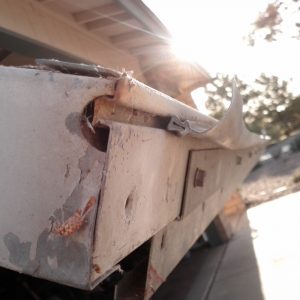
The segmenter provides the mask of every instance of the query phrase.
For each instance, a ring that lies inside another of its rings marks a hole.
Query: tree
[[[290,92],[288,82],[275,76],[268,76],[261,74],[253,84],[246,84],[237,78],[237,85],[244,99],[244,108],[245,122],[251,131],[261,134],[267,135],[274,141],[289,135],[295,130],[300,128],[300,95],[297,97]],[[258,15],[252,26],[252,31],[248,34],[247,39],[249,45],[254,46],[260,36],[267,41],[271,42],[279,39],[281,35],[288,36],[300,40],[300,0],[291,0],[271,1],[264,11]],[[206,85],[206,91],[208,96],[207,107],[215,118],[220,118],[223,114],[230,102],[231,96],[231,86],[232,78],[226,75],[217,74],[210,84]]]
[[[264,39],[271,42],[276,40],[280,34],[288,34],[293,38],[300,39],[300,24],[299,20],[300,14],[300,0],[284,0],[282,1],[276,1],[269,4],[264,11],[260,13],[252,25],[252,31],[247,35],[246,40],[250,46],[254,46],[255,43],[260,33]],[[288,29],[289,32],[284,32]]]
[[[245,123],[251,131],[268,136],[274,141],[278,140],[283,137],[290,135],[292,131],[300,128],[300,97],[295,97],[289,90],[288,82],[280,79],[274,75],[269,77],[262,73],[259,78],[255,80],[254,84],[248,84],[236,78],[236,82],[244,101],[244,109]],[[223,115],[229,105],[232,96],[231,92],[232,78],[227,75],[217,74],[210,84],[206,85],[206,93],[208,97],[207,104],[207,108],[215,118],[220,119]]]

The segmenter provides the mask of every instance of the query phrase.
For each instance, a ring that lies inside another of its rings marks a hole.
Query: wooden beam
[[[89,22],[85,24],[87,29],[91,31],[97,30],[97,29],[112,25],[117,24],[120,22],[124,22],[129,20],[133,18],[127,13],[122,13],[120,14],[115,16],[111,18],[112,17],[107,17],[97,20]]]
[[[45,4],[56,1],[54,0],[37,0],[37,2],[43,3]]]
[[[112,4],[108,4],[96,7],[92,9],[85,10],[74,13],[73,12],[73,16],[76,22],[82,24],[80,23],[84,23],[92,21],[103,18],[104,17],[113,16],[121,13],[125,11],[121,7],[115,3],[110,3]]]
[[[1,48],[0,49],[0,62],[3,60],[12,53],[11,51]]]
[[[135,30],[128,32],[117,35],[110,37],[111,42],[115,44],[121,44],[128,41],[129,40],[133,40],[142,38],[148,36],[148,34],[143,31]]]
[[[171,52],[170,45],[164,44],[161,42],[151,45],[138,47],[137,47],[130,49],[130,53],[137,56],[158,54],[161,53]]]
[[[144,1],[134,0],[129,1],[127,0],[114,0],[117,2],[133,15],[133,16],[143,24],[144,24],[147,29],[160,35],[165,37],[170,38],[170,34],[166,28],[156,15],[142,2]]]
[[[97,33],[97,35],[87,30],[82,26],[78,25],[75,21],[58,14],[47,8],[47,6],[31,0],[12,0],[8,1],[0,1],[0,41],[4,34],[11,37],[15,37],[15,40],[24,39],[30,47],[31,51],[35,52],[37,57],[46,57],[40,54],[44,53],[42,49],[51,50],[54,54],[62,50],[63,56],[57,55],[51,56],[58,58],[66,57],[65,60],[70,56],[78,61],[87,61],[116,68],[120,66],[130,70],[134,70],[138,75],[140,80],[144,81],[140,67],[136,58],[123,49],[118,48],[110,42],[109,37],[103,33]],[[14,43],[9,47],[5,47],[13,50],[14,48],[19,51]],[[2,43],[4,49],[6,44]]]

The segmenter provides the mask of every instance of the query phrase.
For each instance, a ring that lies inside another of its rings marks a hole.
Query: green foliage
[[[250,130],[257,133],[269,136],[273,142],[288,136],[294,131],[300,128],[300,95],[296,96],[292,94],[289,90],[288,82],[275,76],[268,76],[262,74],[256,80],[254,84],[248,84],[236,78],[237,85],[244,100],[244,109],[245,122]],[[259,14],[253,24],[252,30],[248,35],[246,39],[249,45],[253,46],[259,37],[271,42],[277,39],[280,35],[293,38],[300,39],[300,0],[286,0],[274,1],[270,1],[265,10]],[[229,105],[231,98],[231,92],[232,78],[227,75],[217,74],[210,84],[206,85],[206,92],[208,96],[207,108],[215,118],[220,119]]]
[[[236,82],[244,101],[244,112],[245,122],[250,130],[256,133],[266,135],[274,141],[281,139],[282,137],[289,136],[290,133],[300,127],[300,96],[295,98],[289,90],[287,81],[281,80],[275,76],[268,76],[263,74],[251,85],[247,84],[236,78]],[[208,97],[207,103],[207,108],[215,118],[220,119],[223,115],[230,103],[232,95],[231,87],[233,78],[227,75],[217,74],[215,78],[206,87],[206,93]]]

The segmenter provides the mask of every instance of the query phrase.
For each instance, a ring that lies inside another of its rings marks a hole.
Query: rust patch
[[[101,269],[99,265],[97,264],[93,264],[93,268],[96,273],[101,273]]]
[[[148,299],[151,297],[161,284],[165,281],[159,274],[155,268],[151,265],[150,264],[148,271],[148,283],[145,292],[145,298]]]
[[[165,281],[159,274],[155,268],[151,265],[150,264],[149,270],[149,274],[150,278],[154,281],[152,282],[156,282],[160,284],[159,285],[163,283]]]
[[[116,83],[115,90],[114,101],[118,101],[121,99],[128,100],[131,87],[133,86],[132,83],[132,78],[131,78],[126,75],[124,77],[124,75],[119,79],[118,79]]]
[[[85,219],[91,208],[95,205],[96,201],[96,199],[93,195],[89,200],[82,211],[81,209],[77,209],[74,214],[70,217],[61,225],[55,225],[53,229],[51,231],[55,234],[63,236],[69,236],[75,233],[80,230],[85,221]]]

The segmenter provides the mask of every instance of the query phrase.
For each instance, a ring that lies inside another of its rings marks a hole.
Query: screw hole
[[[205,175],[206,177],[206,173],[205,171],[198,168],[197,168],[194,175],[194,179],[193,186],[196,187],[203,187],[204,181]]]

